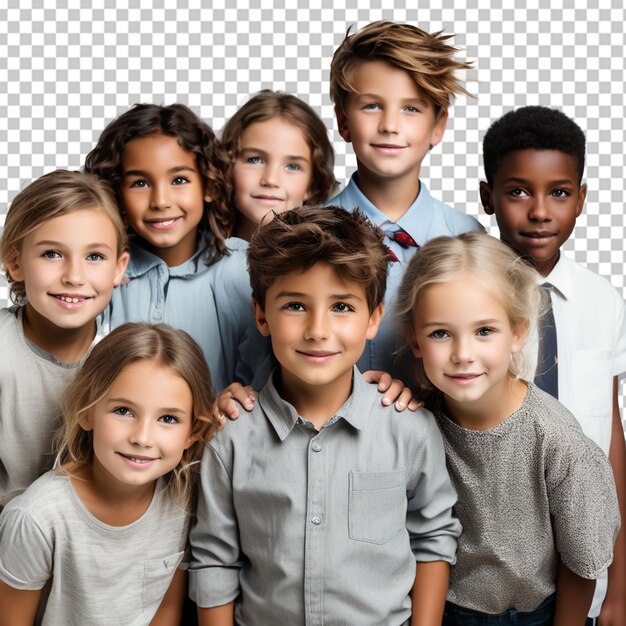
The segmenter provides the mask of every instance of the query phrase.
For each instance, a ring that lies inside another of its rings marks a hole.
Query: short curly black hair
[[[504,157],[510,152],[527,149],[544,150],[556,150],[570,155],[575,161],[580,183],[582,179],[585,162],[585,135],[579,126],[570,118],[559,110],[541,106],[527,106],[507,113],[492,123],[483,140],[483,156],[485,173],[488,184],[492,185],[493,179]]]

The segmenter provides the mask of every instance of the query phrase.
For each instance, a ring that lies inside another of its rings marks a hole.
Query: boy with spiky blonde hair
[[[454,58],[456,49],[446,43],[450,36],[439,33],[430,34],[412,25],[382,21],[372,23],[355,34],[348,34],[333,56],[331,67],[330,91],[334,104],[340,134],[346,142],[352,143],[357,159],[357,170],[344,190],[328,203],[350,210],[358,207],[385,232],[391,261],[388,273],[388,287],[385,302],[386,313],[376,338],[368,343],[358,364],[361,371],[374,369],[397,373],[404,369],[395,362],[394,353],[405,344],[402,332],[394,324],[395,297],[404,268],[419,246],[436,236],[447,235],[452,236],[482,228],[477,220],[456,210],[433,198],[420,178],[421,164],[428,151],[442,140],[448,117],[448,108],[457,93],[467,94],[457,75],[458,70],[468,70],[472,65]]]

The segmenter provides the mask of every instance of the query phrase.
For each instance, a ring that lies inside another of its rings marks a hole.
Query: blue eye
[[[375,103],[368,103],[362,106],[363,111],[364,110],[377,110],[381,108],[379,104]]]
[[[40,255],[42,258],[53,259],[61,258],[62,255],[57,251],[55,250],[46,250]]]
[[[245,159],[246,163],[255,165],[263,163],[263,159],[259,156],[250,156]]]
[[[121,416],[132,416],[132,413],[129,408],[128,408],[124,406],[118,406],[120,407],[116,407],[110,412],[117,414]]]
[[[438,329],[433,331],[427,336],[434,339],[443,339],[449,336],[446,330]]]
[[[87,255],[86,259],[90,261],[98,261],[103,260],[105,259],[104,255],[103,255],[99,253],[95,252],[88,255]]]
[[[482,328],[478,329],[477,334],[482,337],[486,337],[491,335],[496,331],[492,328],[488,327],[480,327]]]
[[[296,163],[290,163],[286,166],[288,170],[293,171],[298,171],[302,170],[302,169],[300,165]]]
[[[175,416],[168,414],[160,417],[159,420],[160,421],[167,424],[175,424],[180,422],[180,419]]]

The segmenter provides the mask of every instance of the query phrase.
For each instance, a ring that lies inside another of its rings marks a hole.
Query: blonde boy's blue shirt
[[[450,207],[442,202],[433,198],[425,184],[421,180],[419,194],[413,203],[400,219],[395,222],[391,220],[368,199],[358,187],[355,172],[344,190],[329,201],[327,205],[336,205],[350,211],[360,208],[370,221],[389,236],[384,242],[398,258],[399,262],[389,263],[385,301],[385,313],[377,334],[374,339],[367,342],[364,352],[357,364],[361,371],[373,370],[381,370],[407,376],[404,365],[395,356],[407,344],[401,327],[396,321],[396,296],[405,267],[418,249],[414,247],[404,248],[392,238],[394,232],[401,230],[409,234],[420,247],[431,239],[440,236],[454,236],[471,231],[483,230],[482,226],[475,218]]]
[[[170,267],[159,257],[135,243],[131,243],[131,259],[127,268],[125,284],[114,289],[109,311],[110,329],[128,322],[165,323],[189,333],[202,349],[210,370],[214,389],[219,391],[235,380],[248,384],[252,381],[252,372],[244,369],[240,361],[240,348],[253,355],[259,351],[264,355],[268,350],[265,339],[255,329],[251,303],[251,291],[247,272],[245,250],[247,244],[238,239],[229,239],[226,243],[232,253],[211,265],[207,264],[205,236],[200,236],[201,245],[191,258],[179,266]]]
[[[328,624],[376,624],[397,625],[408,623],[411,613],[410,593],[414,582],[416,562],[444,561],[454,563],[460,524],[451,511],[457,499],[446,469],[442,438],[431,413],[423,409],[407,416],[381,404],[379,393],[354,368],[352,396],[319,431],[298,415],[294,407],[280,397],[271,376],[250,415],[230,423],[207,443],[202,461],[201,490],[196,523],[191,532],[190,595],[200,607],[218,606],[236,599],[235,622],[241,626],[261,624],[317,625]]]

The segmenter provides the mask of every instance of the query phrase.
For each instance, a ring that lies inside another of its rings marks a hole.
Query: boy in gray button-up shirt
[[[335,207],[304,208],[281,214],[260,228],[250,244],[249,265],[257,324],[262,334],[269,336],[279,365],[262,391],[252,414],[227,425],[206,447],[202,463],[202,485],[196,525],[191,532],[190,596],[198,603],[200,624],[274,625],[279,624],[440,624],[450,571],[461,527],[450,511],[457,498],[447,474],[441,437],[432,415],[424,409],[408,416],[381,405],[379,393],[364,382],[355,367],[366,340],[375,336],[382,314],[388,256],[380,234],[359,212],[349,213]]]

